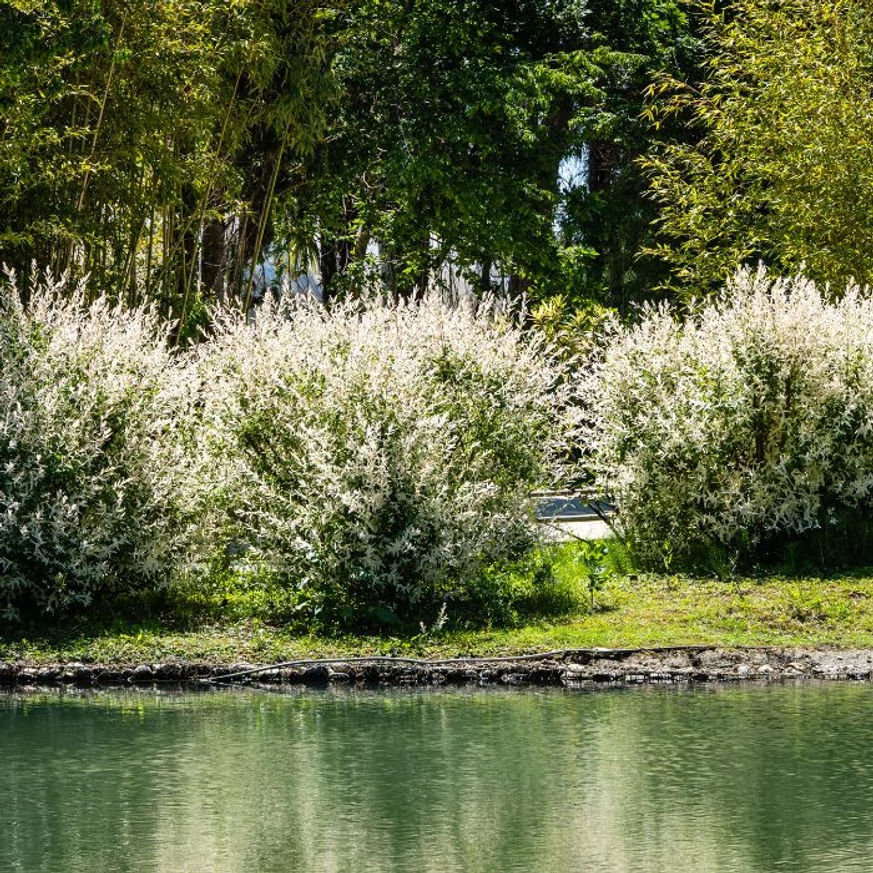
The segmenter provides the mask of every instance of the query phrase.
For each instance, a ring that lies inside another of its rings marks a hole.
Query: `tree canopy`
[[[16,0],[0,5],[0,245],[1,259],[25,272],[32,261],[57,271],[90,272],[98,284],[120,296],[146,293],[164,302],[168,312],[184,316],[185,300],[197,294],[199,279],[199,243],[203,228],[212,220],[238,224],[248,215],[262,211],[259,163],[241,160],[249,144],[269,131],[288,154],[307,149],[323,127],[322,69],[315,0],[272,0],[268,5],[248,0],[232,4],[211,0],[133,0],[96,3],[91,0]]]
[[[642,91],[653,69],[686,70],[694,47],[676,0],[414,0],[241,0],[232,4],[211,0],[7,0],[0,8],[0,259],[26,274],[31,265],[92,276],[92,284],[130,302],[153,299],[188,332],[195,330],[205,301],[226,299],[248,305],[264,257],[317,276],[327,298],[357,293],[363,282],[376,282],[394,297],[414,296],[429,282],[461,276],[485,291],[496,286],[540,297],[559,292],[612,304],[642,295],[655,274],[634,259],[654,215],[635,159],[645,150],[650,132],[640,119]],[[576,186],[559,181],[569,165],[579,171]]]
[[[318,260],[324,284],[341,293],[361,281],[362,273],[375,268],[395,293],[407,295],[448,262],[486,289],[501,279],[515,292],[528,287],[539,295],[570,290],[579,298],[593,294],[612,300],[627,275],[616,262],[630,262],[652,214],[644,204],[645,182],[632,161],[645,146],[645,126],[641,123],[642,91],[652,67],[685,65],[689,54],[684,19],[673,0],[598,0],[590,3],[477,0],[404,3],[367,0],[351,6],[333,20],[336,50],[332,64],[340,94],[340,105],[321,148],[316,149],[292,193],[290,215],[302,242]],[[583,183],[565,192],[559,184],[559,169],[570,160],[585,168]]]
[[[762,261],[782,272],[796,272],[804,265],[809,276],[841,286],[851,277],[864,283],[873,280],[873,250],[868,243],[873,232],[873,125],[873,9],[861,0],[781,0],[777,3],[735,0],[725,8],[713,3],[699,3],[708,55],[702,84],[665,77],[651,87],[651,119],[657,124],[678,119],[697,134],[680,142],[667,140],[647,163],[659,209],[660,242],[651,248],[671,267],[673,284],[698,294],[720,285],[739,263]]]

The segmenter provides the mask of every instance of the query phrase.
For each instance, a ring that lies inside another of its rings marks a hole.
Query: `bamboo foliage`
[[[869,4],[855,0],[781,0],[777,3],[737,0],[728,5],[704,1],[694,4],[703,20],[708,59],[703,83],[680,82],[666,75],[650,87],[649,119],[662,131],[677,120],[695,135],[682,141],[668,136],[645,162],[660,209],[660,239],[650,252],[663,258],[673,271],[673,285],[691,296],[718,288],[740,262],[754,263],[761,259],[779,272],[805,271],[811,278],[841,286],[851,279],[868,283],[873,277],[873,259],[868,241],[873,228],[868,204],[873,196],[873,137],[870,132],[873,115],[873,13]]]
[[[156,300],[164,314],[179,319],[184,327],[199,298],[217,286],[204,287],[202,242],[209,226],[258,228],[255,241],[243,234],[226,236],[242,250],[226,253],[218,267],[239,262],[235,292],[245,292],[241,280],[269,234],[272,187],[256,181],[266,162],[266,178],[278,176],[283,160],[310,147],[326,105],[317,0],[246,0],[231,5],[215,0],[112,0],[97,7],[87,0],[62,5],[52,0],[8,4],[0,8],[0,191],[0,258],[26,275],[32,264],[94,277],[91,284],[121,301]],[[259,160],[247,160],[253,148],[265,142],[269,149]]]

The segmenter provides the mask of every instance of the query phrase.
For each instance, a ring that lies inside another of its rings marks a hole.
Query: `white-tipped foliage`
[[[206,496],[202,519],[212,540],[244,566],[259,568],[299,589],[302,602],[313,609],[351,616],[385,607],[410,616],[452,589],[460,592],[484,565],[522,553],[537,536],[528,490],[552,477],[560,439],[563,396],[555,366],[542,347],[523,339],[517,327],[479,312],[427,300],[420,304],[337,306],[330,313],[306,302],[286,308],[263,307],[252,325],[230,315],[218,324],[216,336],[201,349],[197,371],[201,494]]]
[[[702,545],[742,554],[764,541],[817,528],[836,510],[869,508],[873,502],[873,302],[866,291],[850,287],[842,298],[832,303],[806,278],[772,279],[763,271],[741,270],[718,299],[702,307],[682,323],[667,307],[648,309],[639,325],[626,329],[615,328],[605,354],[584,381],[583,389],[592,417],[586,439],[590,449],[591,467],[600,489],[618,502],[620,525],[645,559],[656,564],[665,556],[687,557]]]
[[[47,280],[30,289],[27,309],[22,308],[13,277],[8,277],[0,292],[0,608],[8,614],[25,608],[56,612],[75,603],[86,604],[102,593],[129,590],[164,579],[172,547],[172,485],[166,476],[162,435],[167,432],[172,411],[162,385],[171,362],[156,315],[148,310],[125,311],[99,299],[86,307],[83,288],[60,295],[60,287]]]

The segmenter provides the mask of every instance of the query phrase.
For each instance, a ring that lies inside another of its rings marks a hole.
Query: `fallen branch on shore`
[[[374,655],[370,656],[292,660],[243,670],[220,676],[211,676],[200,681],[211,683],[220,683],[281,669],[304,668],[339,665],[383,663],[405,665],[414,667],[469,666],[499,663],[517,663],[533,661],[564,660],[571,658],[619,658],[642,652],[663,653],[686,651],[710,651],[720,647],[710,645],[685,645],[614,649],[604,648],[576,648],[552,650],[544,652],[510,656],[463,657],[431,660],[407,657]],[[776,648],[771,646],[739,646],[734,648],[741,650],[767,651]]]

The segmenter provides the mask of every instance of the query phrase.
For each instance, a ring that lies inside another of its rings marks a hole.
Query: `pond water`
[[[414,693],[323,692],[292,695],[252,692],[184,694],[130,693],[0,696],[0,871],[130,871],[254,873],[258,871],[440,871],[555,871],[638,871],[646,873],[869,871],[873,866],[873,687],[859,683],[764,687],[724,687],[698,691],[658,689],[582,692],[489,691]]]

